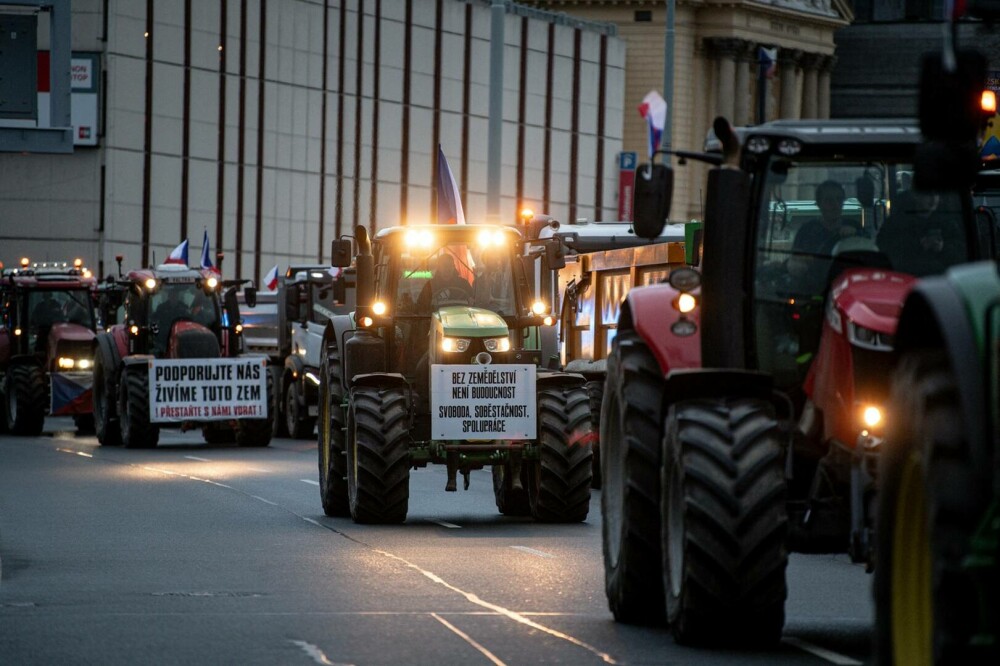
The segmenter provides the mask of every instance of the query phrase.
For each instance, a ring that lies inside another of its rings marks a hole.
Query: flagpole
[[[667,119],[663,131],[661,142],[661,149],[669,151],[672,146],[672,118],[674,114],[673,98],[674,86],[674,47],[675,25],[675,0],[667,0],[667,10],[665,39],[664,96],[667,103]]]
[[[758,46],[757,50],[758,54],[758,86],[757,115],[756,124],[763,124],[766,119],[766,95],[767,83],[764,56],[762,47]]]
[[[489,222],[499,223],[500,219],[501,155],[502,145],[503,83],[503,63],[505,31],[506,5],[505,0],[492,0],[491,9],[490,76],[488,134],[487,175],[487,218]]]

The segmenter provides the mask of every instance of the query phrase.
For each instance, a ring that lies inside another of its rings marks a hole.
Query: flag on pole
[[[186,266],[188,265],[188,240],[186,239],[174,249],[171,251],[164,264],[178,264]]]
[[[276,264],[265,276],[263,281],[267,290],[274,291],[278,288],[278,265]]]
[[[437,211],[437,224],[465,224],[466,222],[458,188],[440,144],[437,163],[437,192],[438,196]]]
[[[777,69],[777,48],[766,48],[762,46],[759,49],[759,59],[761,70],[761,75],[767,79],[774,79]]]
[[[209,236],[208,237],[207,228],[204,232],[203,241],[203,247],[201,257],[201,263],[200,265],[201,269],[211,271],[215,273],[220,273],[215,267],[211,259]]]
[[[666,124],[667,110],[667,103],[657,91],[650,91],[644,98],[639,107],[640,114],[647,121],[648,131],[648,151],[651,159],[659,147]]]

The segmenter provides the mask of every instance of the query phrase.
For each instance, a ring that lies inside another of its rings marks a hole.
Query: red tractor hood
[[[917,281],[913,276],[882,269],[859,268],[846,271],[838,277],[831,290],[831,297],[834,307],[845,315],[850,321],[877,332],[891,335],[895,333],[901,308],[905,299]]]
[[[94,331],[82,325],[73,323],[57,323],[52,325],[48,335],[49,348],[54,348],[57,341],[80,342],[89,342],[95,339],[96,335]]]

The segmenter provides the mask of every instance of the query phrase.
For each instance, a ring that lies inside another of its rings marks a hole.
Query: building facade
[[[99,101],[93,146],[77,145],[72,154],[0,153],[0,259],[10,262],[23,255],[39,260],[81,257],[107,275],[119,254],[128,268],[160,261],[184,238],[190,239],[193,264],[206,231],[213,251],[223,251],[225,276],[260,279],[272,265],[329,260],[329,243],[362,223],[372,231],[402,223],[434,221],[438,144],[442,148],[461,191],[468,221],[486,221],[491,13],[489,0],[72,0],[72,62],[96,55],[92,79]],[[513,222],[522,204],[545,210],[561,219],[614,217],[618,155],[622,148],[625,47],[614,26],[508,4],[505,16],[500,222]],[[45,21],[39,21],[38,48],[47,49]]]

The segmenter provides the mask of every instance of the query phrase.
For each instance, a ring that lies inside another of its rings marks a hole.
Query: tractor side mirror
[[[335,267],[349,267],[352,262],[352,243],[350,239],[338,239],[331,242],[331,265]]]
[[[239,310],[239,305],[235,288],[230,288],[225,291],[224,298],[224,304],[230,326],[234,326],[240,321]]]
[[[253,285],[246,285],[243,290],[244,296],[244,300],[248,308],[255,308],[257,303],[257,288]]]
[[[669,166],[662,164],[649,165],[641,164],[636,168],[633,201],[633,225],[638,236],[652,240],[659,236],[665,226],[670,210],[673,182],[673,172]]]
[[[545,251],[546,261],[549,269],[556,270],[564,268],[566,264],[565,257],[565,252],[562,243],[559,239],[553,239],[545,243]]]
[[[285,316],[287,321],[297,321],[299,318],[300,302],[300,293],[297,285],[293,284],[286,284],[285,293]]]

